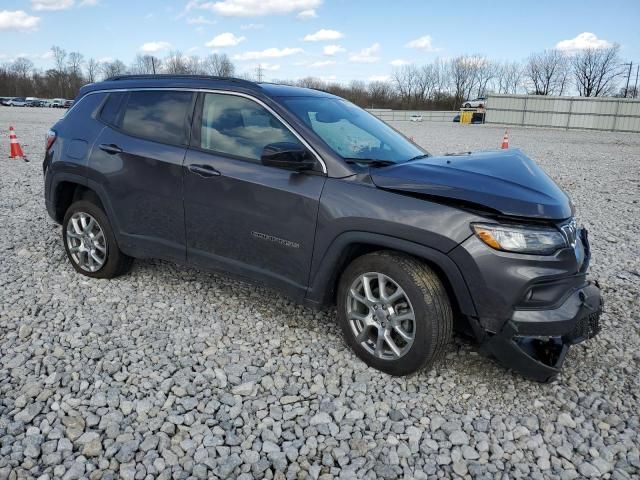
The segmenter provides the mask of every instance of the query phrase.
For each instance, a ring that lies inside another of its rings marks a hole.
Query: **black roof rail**
[[[134,79],[168,79],[172,78],[179,79],[210,80],[222,80],[241,83],[254,86],[258,86],[259,85],[255,82],[234,77],[215,76],[192,74],[125,74],[123,75],[117,75],[106,79],[105,81],[136,80]]]

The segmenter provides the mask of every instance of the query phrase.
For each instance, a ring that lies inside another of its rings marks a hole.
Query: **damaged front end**
[[[513,316],[500,331],[487,337],[481,344],[481,350],[493,356],[505,366],[514,370],[526,377],[539,382],[548,382],[554,379],[560,372],[570,346],[587,340],[597,335],[601,329],[600,320],[603,304],[598,283],[590,282],[587,286],[574,293],[557,309],[540,311],[516,311]]]

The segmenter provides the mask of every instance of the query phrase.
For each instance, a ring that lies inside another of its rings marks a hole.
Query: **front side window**
[[[181,145],[185,143],[186,122],[188,113],[191,106],[192,92],[168,91],[131,91],[122,116],[120,128],[128,134],[164,143]]]
[[[243,158],[250,161],[259,162],[265,147],[270,144],[282,142],[300,143],[298,139],[273,115],[259,104],[247,98],[233,95],[206,93],[204,97],[202,109],[202,121],[200,133],[200,148]]]
[[[382,160],[397,163],[403,162],[426,153],[383,122],[360,108],[344,100],[333,97],[309,97],[289,97],[283,98],[283,102],[292,112],[313,129],[316,134],[336,153],[345,159],[354,160]]]

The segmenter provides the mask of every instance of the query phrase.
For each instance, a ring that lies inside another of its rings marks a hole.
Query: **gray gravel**
[[[526,150],[574,197],[583,222],[590,228],[594,256],[592,272],[602,282],[606,303],[603,333],[594,340],[571,351],[562,377],[549,386],[529,382],[480,356],[473,344],[456,337],[437,369],[407,378],[392,378],[364,366],[343,343],[332,312],[313,312],[261,288],[160,261],[137,261],[130,275],[112,281],[87,279],[75,273],[64,256],[59,227],[47,216],[43,203],[41,162],[44,132],[61,112],[41,109],[0,109],[0,479],[157,478],[355,478],[594,478],[631,478],[640,475],[640,391],[639,246],[640,136],[634,135],[513,128],[510,143]],[[399,123],[399,127],[435,153],[497,147],[504,131],[497,127]],[[8,125],[13,125],[32,163],[8,160]]]

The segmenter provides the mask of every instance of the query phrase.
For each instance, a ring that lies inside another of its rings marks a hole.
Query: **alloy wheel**
[[[107,257],[107,245],[105,236],[103,230],[94,217],[87,213],[83,212],[77,212],[72,215],[67,224],[66,235],[66,240],[69,254],[74,262],[82,269],[89,272],[95,272],[101,269],[105,264]]]
[[[346,311],[349,324],[357,342],[373,356],[386,360],[395,360],[402,357],[410,350],[415,338],[416,330],[415,312],[407,295],[400,285],[388,276],[378,272],[368,272],[357,277],[352,284],[346,298]]]

